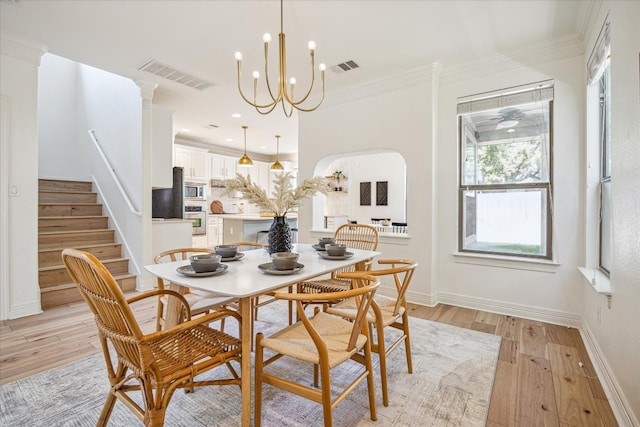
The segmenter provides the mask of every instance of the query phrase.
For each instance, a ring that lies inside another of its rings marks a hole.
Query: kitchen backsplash
[[[227,196],[223,196],[225,189],[223,188],[218,188],[206,187],[210,190],[207,199],[207,210],[210,214],[210,205],[212,201],[219,200],[222,202],[224,211],[226,213],[234,213],[257,214],[261,212],[258,207],[242,199]]]

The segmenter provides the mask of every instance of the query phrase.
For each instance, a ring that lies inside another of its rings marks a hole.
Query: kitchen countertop
[[[155,223],[164,223],[168,224],[185,222],[190,223],[192,223],[192,221],[187,219],[175,218],[152,218],[152,222]]]
[[[225,219],[229,219],[249,221],[268,221],[273,219],[273,216],[262,216],[259,214],[233,214],[229,213],[223,214],[214,214],[209,212],[208,214]],[[297,219],[297,214],[288,214],[287,218],[293,219]]]

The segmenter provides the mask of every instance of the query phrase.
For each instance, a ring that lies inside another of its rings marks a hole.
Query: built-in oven
[[[192,235],[206,235],[206,213],[203,206],[199,205],[185,205],[185,211],[184,218],[192,222]]]
[[[185,200],[206,200],[205,189],[206,184],[202,183],[190,183],[188,182],[184,184],[184,196]]]

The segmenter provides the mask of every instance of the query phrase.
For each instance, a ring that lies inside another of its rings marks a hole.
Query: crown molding
[[[16,58],[39,66],[42,55],[50,50],[46,45],[29,41],[4,34],[2,34],[0,40],[0,54],[11,56]]]
[[[441,76],[441,80],[446,82],[466,80],[483,75],[488,75],[520,68],[526,66],[583,55],[584,47],[582,40],[575,35],[571,35],[550,40],[523,45],[496,53],[483,58],[450,67],[444,67]]]
[[[389,92],[421,84],[430,84],[434,70],[434,66],[431,64],[410,69],[402,72],[386,76],[346,88],[328,92],[326,97],[323,103],[323,107],[327,106],[329,107],[364,99],[372,96],[376,96],[382,93]]]

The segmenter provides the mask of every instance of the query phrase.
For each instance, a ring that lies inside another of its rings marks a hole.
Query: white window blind
[[[587,63],[587,76],[588,84],[590,85],[598,83],[610,59],[610,24],[608,14],[597,39],[593,50]]]

